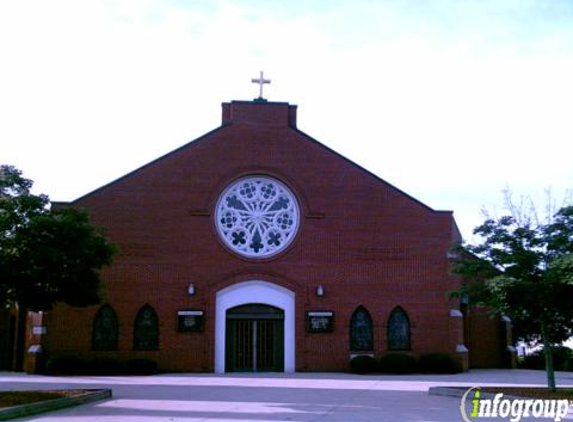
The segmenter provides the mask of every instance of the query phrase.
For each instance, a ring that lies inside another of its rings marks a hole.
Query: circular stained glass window
[[[252,258],[263,258],[272,256],[283,250],[291,243],[295,236],[299,225],[299,208],[293,193],[282,183],[269,177],[261,176],[250,176],[238,180],[227,187],[218,200],[215,214],[217,230],[226,245],[241,255]]]

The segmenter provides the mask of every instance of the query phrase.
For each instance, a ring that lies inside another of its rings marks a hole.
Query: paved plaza
[[[523,370],[474,370],[468,373],[453,375],[432,375],[390,376],[380,375],[362,376],[338,373],[250,374],[166,374],[143,377],[107,377],[103,376],[57,377],[27,375],[16,373],[0,373],[0,390],[75,388],[112,388],[114,397],[107,400],[20,419],[18,421],[66,422],[119,421],[181,421],[234,422],[259,421],[339,421],[349,422],[372,421],[405,422],[409,421],[432,422],[448,422],[461,421],[459,398],[428,395],[428,388],[434,386],[453,386],[520,385],[545,386],[545,373],[541,371]],[[558,386],[573,386],[573,373],[558,373]],[[508,421],[509,419],[482,418],[483,421]],[[565,419],[573,421],[573,414]],[[548,420],[531,418],[521,420]]]

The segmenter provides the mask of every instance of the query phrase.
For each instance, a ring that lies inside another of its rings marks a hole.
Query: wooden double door
[[[271,306],[259,304],[250,304],[228,309],[226,316],[226,372],[284,372],[284,311]]]

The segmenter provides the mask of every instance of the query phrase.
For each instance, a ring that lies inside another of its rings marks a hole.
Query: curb
[[[430,387],[428,391],[429,396],[430,395],[445,396],[458,398],[462,398],[469,388],[480,388],[479,386],[473,387],[467,387]],[[494,399],[497,393],[493,393],[481,391],[481,399]],[[513,400],[518,399],[527,399],[527,397],[522,397],[504,394],[504,398]]]
[[[474,387],[431,387],[427,390],[429,395],[445,396],[458,398],[462,398],[469,388],[481,388],[478,386]],[[517,400],[521,399],[530,400],[544,400],[539,398],[524,397],[504,394],[504,398],[512,400]],[[494,399],[497,393],[493,393],[481,391],[481,399]],[[573,404],[573,400],[570,400],[570,405]]]
[[[454,387],[430,387],[428,391],[428,395],[433,395],[453,397],[461,398],[464,394],[470,387],[465,387],[467,388],[462,387],[458,388]]]
[[[101,400],[112,397],[112,389],[99,389],[97,390],[88,390],[87,392],[74,396],[64,397],[33,403],[14,406],[3,409],[0,410],[0,421],[27,416],[73,406]]]

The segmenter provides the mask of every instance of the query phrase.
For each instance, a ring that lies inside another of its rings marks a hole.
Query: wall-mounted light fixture
[[[316,289],[316,295],[319,297],[323,297],[325,292],[324,289],[325,288],[321,285],[318,285]]]
[[[196,292],[195,285],[192,283],[190,283],[187,290],[189,296],[194,296]]]

